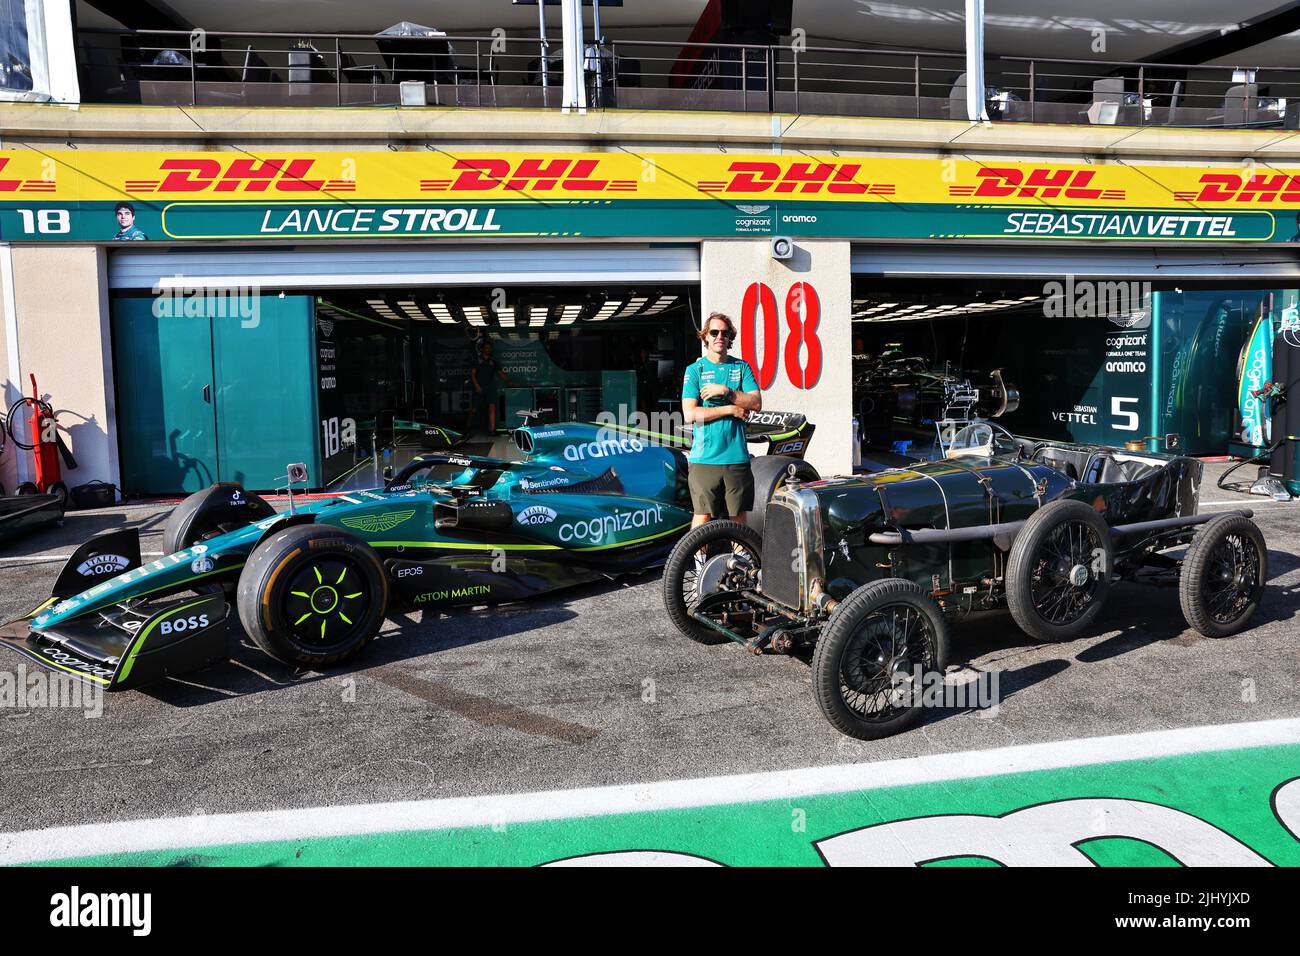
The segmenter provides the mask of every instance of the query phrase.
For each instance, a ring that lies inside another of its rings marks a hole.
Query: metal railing
[[[461,107],[560,107],[563,56],[558,39],[545,48],[536,36],[403,36],[281,33],[82,30],[79,35],[86,100],[175,105],[303,106],[418,105]],[[965,63],[962,54],[915,50],[617,40],[584,51],[588,106],[595,109],[710,110],[943,119],[966,118]],[[1300,127],[1300,67],[1239,67],[993,56],[986,65],[987,107],[994,121],[1137,126]]]

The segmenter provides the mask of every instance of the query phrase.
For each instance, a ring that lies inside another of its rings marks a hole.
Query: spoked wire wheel
[[[1240,515],[1224,515],[1211,520],[1199,530],[1184,558],[1179,585],[1180,604],[1185,618],[1192,627],[1207,637],[1223,637],[1238,632],[1256,611],[1262,599],[1267,573],[1267,549],[1259,528],[1252,520]]]
[[[742,587],[746,581],[752,581],[761,566],[761,538],[752,528],[734,521],[712,521],[690,532],[680,540],[666,561],[663,578],[664,605],[675,626],[687,637],[704,644],[724,643],[728,638],[692,617],[691,613],[704,597]],[[725,609],[729,615],[749,613],[746,602],[739,601]]]
[[[1027,633],[1042,641],[1070,640],[1089,629],[1101,613],[1111,585],[1113,554],[1110,531],[1101,516],[1090,506],[1080,501],[1062,500],[1047,505],[1035,512],[1020,530],[1011,549],[1005,578],[1008,605],[1017,624]]]
[[[1095,529],[1083,522],[1063,522],[1050,530],[1038,550],[1031,575],[1030,588],[1035,609],[1050,625],[1061,626],[1072,624],[1080,618],[1095,598],[1099,585],[1099,578],[1093,566],[1102,542]]]
[[[891,578],[861,586],[837,606],[820,632],[812,661],[813,690],[822,713],[841,732],[860,739],[877,739],[895,734],[915,724],[922,717],[925,685],[941,678],[948,656],[948,627],[940,607],[919,585],[905,579]]]
[[[925,672],[934,670],[936,657],[934,634],[924,614],[911,604],[884,604],[865,618],[850,637],[840,662],[840,693],[847,708],[861,720],[879,722],[891,720],[917,700],[920,692],[919,679]]]

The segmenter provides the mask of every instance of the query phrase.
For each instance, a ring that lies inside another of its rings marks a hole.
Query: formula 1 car
[[[379,631],[391,602],[423,609],[508,602],[598,578],[658,566],[691,521],[684,441],[599,424],[567,423],[520,427],[513,436],[522,461],[437,453],[415,457],[384,489],[344,493],[278,514],[262,497],[225,482],[190,496],[172,512],[164,533],[165,558],[142,564],[138,532],[132,528],[95,537],[79,547],[60,572],[50,599],[19,621],[0,626],[0,647],[109,690],[126,690],[225,658],[231,597],[244,629],[259,647],[282,661],[318,669],[355,655]],[[817,472],[800,457],[814,427],[801,415],[767,412],[747,426],[749,440],[783,452],[753,459],[757,503],[790,478],[814,479]]]
[[[788,484],[769,501],[763,536],[735,522],[711,522],[681,538],[666,564],[663,580],[665,607],[677,628],[702,644],[735,641],[756,652],[812,645],[812,686],[823,715],[844,734],[870,740],[899,732],[920,720],[926,692],[940,682],[948,659],[949,621],[969,612],[1008,606],[1019,628],[1041,641],[1070,640],[1094,627],[1114,581],[1177,581],[1181,607],[1188,624],[1207,637],[1231,636],[1245,626],[1260,604],[1267,576],[1267,548],[1250,511],[1197,514],[1202,464],[1193,458],[1018,438],[988,421],[964,423],[946,443],[945,457],[857,477]]]

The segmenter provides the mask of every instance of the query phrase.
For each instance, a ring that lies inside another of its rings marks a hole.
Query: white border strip
[[[855,764],[709,778],[533,793],[126,821],[0,834],[0,866],[134,852],[371,834],[476,827],[766,801],[1196,753],[1300,743],[1300,719],[1274,720],[1091,738]]]

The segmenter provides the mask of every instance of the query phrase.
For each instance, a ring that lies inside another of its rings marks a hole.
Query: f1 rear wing
[[[749,444],[766,443],[765,454],[778,455],[802,459],[805,455],[815,428],[803,413],[762,410],[751,414],[746,421],[746,439]]]

